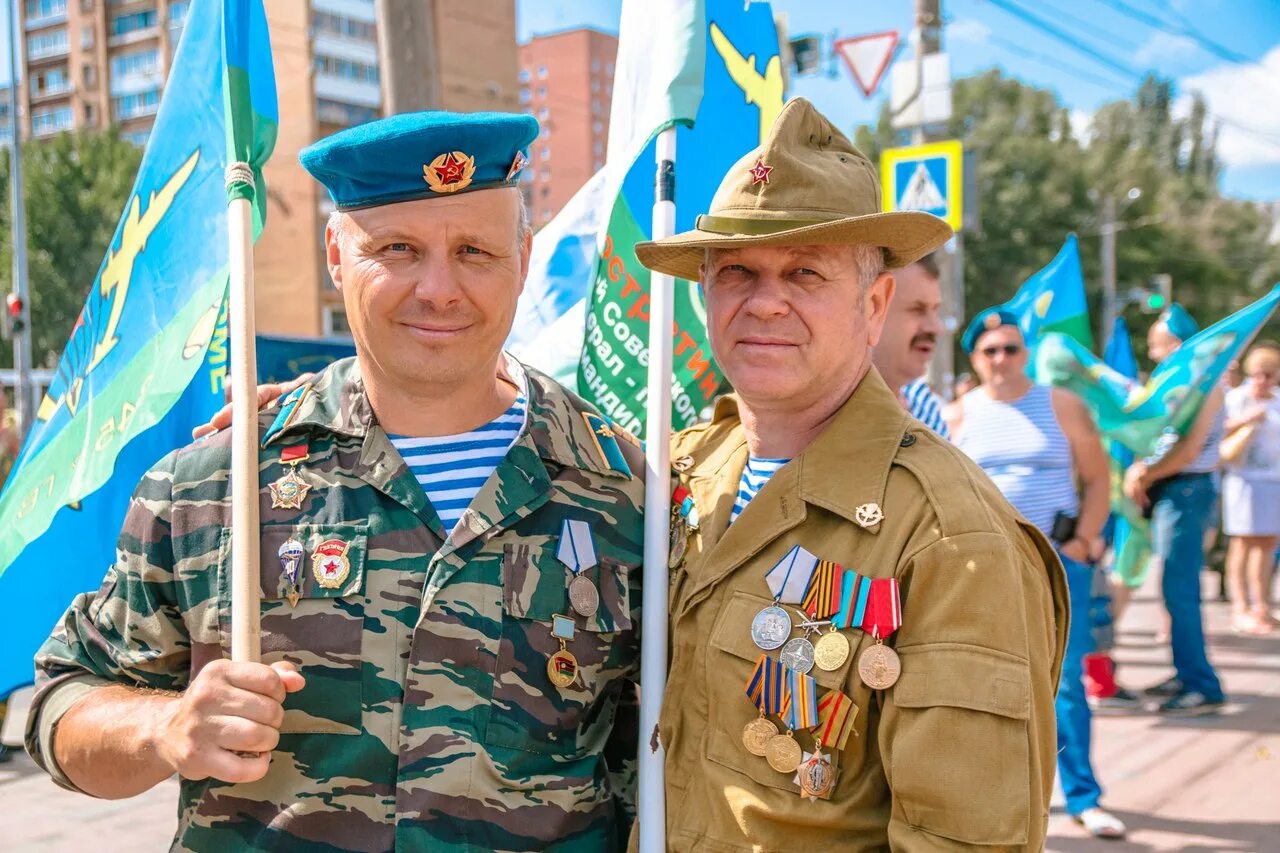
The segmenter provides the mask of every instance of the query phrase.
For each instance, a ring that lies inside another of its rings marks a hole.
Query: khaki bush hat
[[[738,161],[724,177],[707,214],[699,216],[692,231],[635,245],[637,257],[648,269],[695,281],[706,248],[830,244],[858,244],[883,247],[889,269],[908,265],[947,242],[953,231],[941,218],[916,211],[881,212],[881,190],[875,166],[807,99],[794,98],[784,106],[762,145]]]

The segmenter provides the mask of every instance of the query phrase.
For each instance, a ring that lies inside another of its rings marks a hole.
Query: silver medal
[[[782,648],[779,659],[784,665],[801,674],[806,674],[813,668],[815,659],[815,650],[811,642],[805,637],[799,637],[789,640]]]
[[[787,640],[791,632],[792,625],[790,617],[784,609],[775,605],[770,605],[759,611],[753,620],[751,628],[751,635],[754,642],[758,647],[764,650],[772,650],[781,647]]]

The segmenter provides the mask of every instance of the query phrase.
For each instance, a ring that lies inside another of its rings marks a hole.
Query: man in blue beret
[[[1162,571],[1161,588],[1169,617],[1174,675],[1144,692],[1159,703],[1158,711],[1171,715],[1195,715],[1218,712],[1226,702],[1220,681],[1207,655],[1201,608],[1200,572],[1204,565],[1204,536],[1217,502],[1218,490],[1215,474],[1219,464],[1219,447],[1225,429],[1224,389],[1219,385],[1208,395],[1190,428],[1181,436],[1171,430],[1164,434],[1151,457],[1133,463],[1124,476],[1124,492],[1151,517],[1153,558]],[[1200,329],[1184,307],[1175,303],[1149,328],[1148,352],[1156,365],[1164,361]],[[1121,585],[1116,599],[1127,599],[1130,589]]]
[[[324,235],[329,272],[345,303],[358,352],[303,383],[260,416],[261,663],[229,661],[229,433],[174,451],[146,474],[131,504],[119,542],[119,557],[97,594],[79,596],[37,657],[39,681],[26,743],[36,760],[63,786],[107,799],[132,796],[177,773],[182,781],[176,850],[612,850],[627,830],[604,756],[619,702],[637,679],[643,454],[582,400],[502,352],[528,268],[532,234],[516,182],[538,124],[520,115],[422,113],[400,115],[337,133],[302,152],[302,164],[327,187],[336,207]]]
[[[1056,704],[1058,777],[1065,795],[1067,811],[1095,837],[1118,838],[1125,834],[1124,823],[1100,806],[1102,791],[1091,762],[1091,714],[1083,680],[1084,659],[1096,648],[1093,630],[1106,614],[1091,607],[1094,582],[1100,578],[1096,565],[1106,547],[1100,533],[1109,513],[1110,471],[1097,429],[1083,400],[1066,390],[1033,384],[1027,373],[1029,351],[1017,316],[999,305],[976,314],[961,339],[981,384],[953,403],[947,414],[957,445],[981,467],[1015,508],[1052,540],[1064,564],[1071,607],[1070,625]]]

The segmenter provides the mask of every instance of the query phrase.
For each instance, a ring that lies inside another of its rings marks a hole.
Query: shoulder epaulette
[[[273,422],[262,437],[262,446],[267,446],[275,436],[290,426],[300,410],[302,403],[311,391],[313,387],[309,382],[291,391],[279,401],[279,410]]]
[[[631,469],[617,443],[617,435],[614,427],[609,420],[597,414],[590,412],[583,412],[582,416],[603,462],[612,470],[629,478],[633,476]]]

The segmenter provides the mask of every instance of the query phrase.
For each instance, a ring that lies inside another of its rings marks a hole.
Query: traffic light
[[[24,305],[23,300],[16,293],[10,292],[6,298],[6,321],[5,325],[7,336],[12,337],[23,332],[25,328]]]
[[[1172,277],[1167,274],[1159,274],[1151,276],[1146,304],[1148,312],[1157,313],[1162,312],[1172,304]]]

